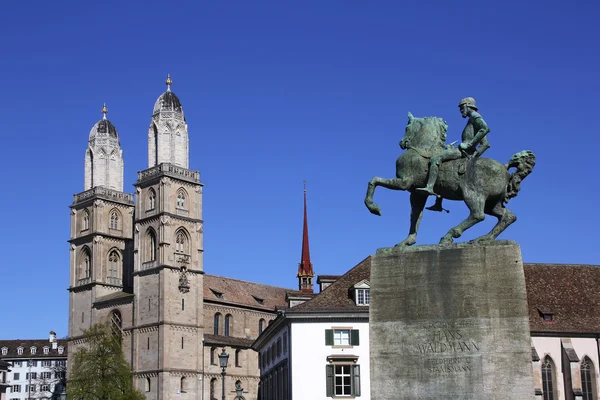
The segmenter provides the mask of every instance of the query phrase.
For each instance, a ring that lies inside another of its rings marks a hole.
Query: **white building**
[[[313,298],[280,314],[254,343],[253,348],[259,352],[261,375],[259,400],[315,400],[342,397],[370,399],[368,304],[371,258],[368,257],[341,277],[326,276],[322,281],[321,292]],[[532,342],[532,367],[534,379],[533,391],[537,400],[600,400],[598,388],[600,357],[600,266],[536,264],[524,264]]]
[[[56,387],[65,377],[67,354],[67,343],[57,340],[55,332],[50,332],[49,340],[0,340],[0,358],[11,365],[10,372],[6,372],[6,384],[8,388],[5,395],[5,399],[12,400],[37,399],[50,399]]]

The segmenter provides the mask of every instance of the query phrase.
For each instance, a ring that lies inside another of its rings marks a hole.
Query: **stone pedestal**
[[[379,249],[372,260],[370,320],[371,384],[371,400],[411,399],[488,399],[519,400],[534,399],[531,359],[531,347],[525,281],[519,245],[509,241],[498,241],[488,245],[455,244],[450,247],[432,246],[419,246],[403,249]]]

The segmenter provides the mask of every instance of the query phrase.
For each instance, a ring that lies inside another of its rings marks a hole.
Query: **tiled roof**
[[[273,311],[287,307],[286,294],[291,293],[302,295],[302,292],[279,287],[262,284],[206,274],[204,277],[204,301],[214,302],[251,307],[265,310],[266,311]]]
[[[524,264],[530,321],[530,330],[539,332],[600,333],[600,266],[582,265]],[[552,314],[553,321],[548,322],[544,321],[542,313]]]
[[[0,340],[0,358],[8,359],[19,358],[27,359],[67,357],[67,343],[60,341],[58,343],[57,349],[53,349],[52,346],[48,339],[42,339],[24,340],[19,339],[15,340]],[[5,347],[9,350],[6,355],[2,355],[1,349]],[[34,346],[36,347],[36,353],[32,356],[30,348]],[[49,354],[44,354],[43,349],[45,346],[49,347]],[[19,347],[23,347],[23,354],[19,355],[17,350]],[[61,345],[63,348],[63,353],[59,355],[58,349]]]
[[[530,329],[537,332],[560,333],[600,333],[600,266],[580,265],[533,264],[524,264],[530,323]],[[301,312],[334,312],[367,310],[367,307],[355,305],[352,294],[353,285],[365,279],[370,279],[371,257],[367,257],[319,294],[312,299],[287,311],[288,313]],[[543,313],[552,313],[553,321],[546,323],[543,319]]]
[[[205,345],[227,346],[241,348],[250,348],[254,340],[236,337],[205,334],[204,339]]]
[[[330,285],[312,299],[289,310],[288,312],[301,311],[368,311],[368,307],[355,305],[351,291],[354,285],[362,280],[370,278],[371,256],[369,256]]]

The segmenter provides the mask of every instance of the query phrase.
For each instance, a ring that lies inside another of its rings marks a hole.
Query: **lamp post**
[[[228,362],[229,354],[227,353],[226,352],[224,347],[221,354],[220,353],[218,357],[219,359],[219,363],[222,370],[222,400],[225,400],[225,382],[226,370]]]
[[[243,397],[243,390],[244,390],[239,382],[237,383],[236,384],[236,398],[235,396],[234,400],[244,400],[246,399]]]

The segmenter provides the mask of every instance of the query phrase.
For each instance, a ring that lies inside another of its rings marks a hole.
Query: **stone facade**
[[[218,352],[225,348],[230,355],[225,385],[228,398],[235,396],[235,382],[241,381],[246,399],[257,399],[259,374],[257,354],[250,348],[251,343],[276,315],[276,310],[287,306],[288,290],[204,274],[203,251],[202,185],[199,172],[188,169],[188,129],[180,101],[170,89],[170,79],[168,88],[155,103],[148,136],[148,169],[139,172],[134,194],[122,192],[123,162],[103,164],[97,154],[121,154],[117,129],[104,118],[92,127],[85,163],[85,191],[75,195],[71,206],[69,334],[69,355],[73,354],[83,343],[83,331],[95,323],[108,322],[122,333],[123,353],[132,366],[136,386],[151,400],[221,398],[221,370],[218,366]]]

